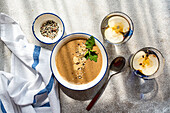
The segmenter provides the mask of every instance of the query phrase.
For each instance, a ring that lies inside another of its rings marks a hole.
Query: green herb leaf
[[[95,40],[93,36],[92,36],[86,41],[85,45],[86,43],[86,48],[92,50],[95,43]]]
[[[94,52],[90,52],[91,54],[90,53],[89,58],[92,62],[92,60],[96,62],[97,62],[98,55]]]
[[[90,50],[90,52],[97,52],[94,50]]]
[[[85,54],[85,58],[88,59],[89,57],[89,52],[88,50]]]
[[[94,45],[95,45],[95,40],[93,36],[92,36],[86,41],[85,45],[86,43],[86,47],[88,50],[85,54],[85,58],[88,59],[90,59],[92,62],[92,60],[96,62],[97,62],[98,55],[97,55],[95,50],[92,50]]]

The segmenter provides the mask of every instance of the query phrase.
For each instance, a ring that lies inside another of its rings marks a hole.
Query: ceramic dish
[[[63,37],[65,30],[64,24],[61,18],[55,14],[51,13],[43,13],[36,17],[33,23],[32,28],[33,33],[37,40],[43,43],[48,44],[53,44],[57,42],[57,41]],[[57,34],[54,39],[52,39],[48,37],[42,35],[40,31],[40,29],[44,23],[48,21],[49,20],[51,20],[57,23],[58,28],[59,26],[57,33]]]
[[[61,47],[66,43],[71,40],[81,37],[88,38],[86,39],[90,38],[91,35],[84,33],[74,33],[70,34],[62,38],[54,47],[51,54],[51,59],[50,63],[51,69],[53,73],[56,78],[60,83],[61,84],[67,88],[74,90],[85,90],[90,88],[94,86],[100,82],[101,80],[105,75],[108,68],[108,56],[106,51],[103,45],[98,39],[94,37],[95,39],[95,43],[98,47],[100,50],[102,57],[102,64],[101,69],[99,73],[95,79],[91,81],[86,84],[81,84],[79,85],[70,83],[61,77],[61,76],[57,68],[56,63],[55,57]]]

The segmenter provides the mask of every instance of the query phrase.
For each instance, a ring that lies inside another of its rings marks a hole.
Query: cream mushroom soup
[[[72,40],[64,44],[59,50],[55,57],[56,62],[56,66],[59,72],[62,77],[63,78],[70,83],[75,84],[86,84],[93,80],[97,77],[100,72],[102,65],[102,56],[100,50],[97,45],[95,45],[93,46],[93,50],[96,51],[97,55],[98,55],[97,62],[89,60],[84,57],[87,51],[86,45],[85,44],[87,40],[86,38],[81,38],[81,37]]]

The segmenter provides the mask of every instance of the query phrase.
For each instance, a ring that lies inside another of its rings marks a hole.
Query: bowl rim
[[[48,13],[43,13],[38,15],[34,20],[32,26],[32,31],[34,36],[38,41],[42,43],[46,44],[50,45],[48,44],[53,44],[57,42],[64,36],[65,28],[64,22],[62,20],[59,16],[53,13],[50,13],[46,12]],[[61,36],[57,41],[50,43],[45,42],[39,39],[36,35],[34,31],[34,25],[37,19],[41,16],[45,15],[48,14],[56,16],[61,22],[63,26],[63,32]]]
[[[50,60],[50,66],[52,73],[58,82],[64,86],[65,87],[69,89],[74,90],[81,91],[89,89],[97,85],[103,78],[106,74],[108,69],[108,55],[106,50],[103,44],[95,37],[94,36],[87,33],[79,32],[75,32],[77,33],[72,33],[65,36],[58,41],[53,48],[51,53]],[[78,89],[74,88],[71,88],[66,86],[59,81],[55,75],[52,68],[52,61],[51,63],[52,59],[52,56],[55,48],[61,41],[62,40],[67,37],[71,35],[75,35],[76,34],[81,34],[79,35],[83,34],[82,35],[92,36],[96,39],[94,40],[97,40],[102,47],[105,52],[107,64],[106,62],[106,68],[104,73],[100,80],[94,85],[92,85],[92,86],[80,89],[76,88]]]

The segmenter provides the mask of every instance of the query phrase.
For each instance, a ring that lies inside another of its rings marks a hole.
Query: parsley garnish
[[[92,36],[86,41],[85,45],[86,43],[86,47],[88,50],[85,54],[85,58],[88,59],[90,59],[92,62],[92,60],[96,62],[97,62],[98,55],[97,55],[96,51],[92,50],[94,45],[95,45],[95,40],[93,36]]]

